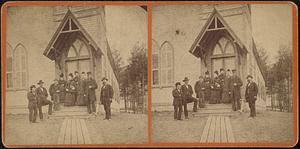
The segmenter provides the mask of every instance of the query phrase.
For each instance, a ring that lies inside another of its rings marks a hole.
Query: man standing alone
[[[87,78],[85,86],[85,91],[86,89],[85,93],[87,94],[87,106],[88,112],[89,114],[97,112],[96,111],[95,103],[96,101],[96,95],[95,91],[98,87],[98,86],[95,80],[92,78],[91,73],[92,72],[87,72]]]
[[[199,79],[199,81],[197,81],[194,88],[196,95],[196,96],[199,100],[199,108],[204,108],[205,106],[204,96],[205,92],[205,86],[203,76],[200,76]]]
[[[111,104],[113,96],[113,90],[112,86],[107,83],[108,79],[105,77],[102,79],[103,85],[101,89],[100,100],[101,104],[103,104],[105,112],[105,116],[104,120],[107,120],[111,119]]]
[[[252,118],[256,116],[255,101],[256,103],[257,98],[258,88],[256,83],[252,81],[253,77],[250,75],[247,76],[247,81],[248,83],[246,87],[245,94],[246,102],[248,102],[250,110],[250,117],[252,117]]]

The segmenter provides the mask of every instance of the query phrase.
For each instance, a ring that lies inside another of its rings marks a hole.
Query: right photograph
[[[209,4],[205,5],[167,5],[153,6],[152,13],[152,114],[152,142],[157,143],[252,143],[293,143],[295,134],[294,129],[293,109],[298,105],[293,105],[292,88],[292,4]]]

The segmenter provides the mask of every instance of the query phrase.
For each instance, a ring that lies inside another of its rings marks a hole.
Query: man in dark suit
[[[205,86],[204,94],[204,98],[206,102],[209,102],[211,99],[211,86],[212,80],[209,74],[209,71],[207,71],[205,72],[204,83],[204,88]]]
[[[56,79],[54,79],[54,83],[50,85],[49,91],[50,97],[51,95],[51,100],[54,104],[53,108],[55,111],[59,110],[60,93],[60,85],[58,84],[58,80]]]
[[[247,76],[247,81],[248,83],[246,87],[245,94],[246,102],[248,102],[250,110],[250,117],[252,118],[256,116],[255,101],[256,103],[258,90],[257,84],[253,81],[253,77],[250,75]]]
[[[42,106],[49,105],[48,108],[48,114],[51,115],[52,113],[52,105],[53,105],[51,101],[47,99],[48,95],[46,88],[43,87],[44,82],[41,79],[37,84],[40,86],[36,89],[36,93],[38,101],[38,110],[39,116],[41,120],[43,119]]]
[[[96,82],[92,77],[91,72],[87,72],[87,78],[85,84],[86,82],[85,87],[85,91],[87,98],[87,106],[88,112],[89,114],[94,113],[95,115],[96,109],[96,104],[95,106],[96,99],[96,95],[95,91],[98,87],[97,83]]]
[[[199,108],[204,108],[205,106],[204,98],[205,96],[204,97],[205,91],[205,87],[204,80],[203,76],[200,76],[199,79],[200,80],[196,82],[194,89],[196,94],[196,98],[200,99],[199,100]]]
[[[174,120],[183,120],[181,119],[182,109],[182,97],[181,86],[180,82],[178,82],[175,84],[175,88],[172,92],[173,98],[174,114]]]
[[[232,107],[233,111],[236,111],[241,109],[241,105],[240,101],[241,97],[240,89],[243,84],[240,78],[240,77],[237,76],[236,71],[235,69],[232,69],[232,73],[233,75],[231,79],[231,83],[230,87],[231,85],[232,97]]]
[[[183,81],[184,83],[181,87],[182,95],[183,99],[184,113],[186,119],[188,119],[188,112],[187,105],[188,103],[192,103],[193,101],[194,105],[193,108],[193,112],[197,112],[197,99],[193,97],[192,98],[193,90],[191,86],[190,84],[189,86],[189,80],[186,76]]]
[[[36,123],[37,111],[37,104],[36,91],[35,93],[36,88],[35,85],[31,85],[30,87],[30,91],[27,94],[28,103],[29,115],[29,121],[32,123]]]
[[[102,79],[103,85],[101,89],[100,100],[101,104],[103,104],[105,112],[105,116],[104,120],[108,120],[111,119],[111,104],[114,92],[113,93],[113,89],[112,86],[107,83],[108,79],[105,77],[103,78]]]

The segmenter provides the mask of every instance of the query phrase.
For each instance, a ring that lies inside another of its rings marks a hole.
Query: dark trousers
[[[60,98],[59,94],[55,94],[52,96],[53,104],[54,104],[53,107],[54,110],[57,111],[60,109],[59,102],[60,104],[60,99],[58,98]]]
[[[87,105],[88,113],[96,112],[96,109],[95,100],[88,100],[88,101]]]
[[[200,92],[198,96],[199,96],[199,102],[198,100],[199,108],[204,108],[205,106],[204,96],[205,98],[204,93],[205,92]]]
[[[248,104],[249,104],[250,112],[250,117],[255,117],[256,115],[255,101],[249,101]]]
[[[181,104],[179,105],[174,105],[174,119],[180,120],[181,119],[182,109],[182,105]]]
[[[29,107],[29,121],[31,122],[35,122],[37,117],[38,112],[37,114],[38,109],[37,111],[37,105],[31,105],[33,106]]]
[[[107,119],[111,119],[111,102],[109,101],[105,101],[103,104],[105,112],[105,118]]]
[[[241,105],[240,100],[239,98],[235,98],[234,96],[232,103],[232,107],[233,111],[236,111],[241,109]]]
[[[52,106],[53,106],[52,102],[46,99],[43,100],[42,99],[38,105],[38,109],[39,117],[40,119],[44,119],[43,118],[42,106],[48,105],[48,114],[51,115],[52,113]]]
[[[188,112],[187,105],[188,103],[192,103],[193,102],[194,103],[193,108],[193,112],[197,112],[197,107],[198,103],[197,105],[198,102],[196,98],[192,97],[187,97],[183,103],[184,111],[185,118],[188,118]]]

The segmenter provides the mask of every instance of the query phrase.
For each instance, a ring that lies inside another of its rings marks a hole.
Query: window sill
[[[159,89],[165,88],[169,88],[174,86],[172,85],[161,85],[163,86],[157,85],[152,85],[152,88],[161,88]]]
[[[27,91],[27,89],[6,89],[6,91],[10,92],[19,91]]]

